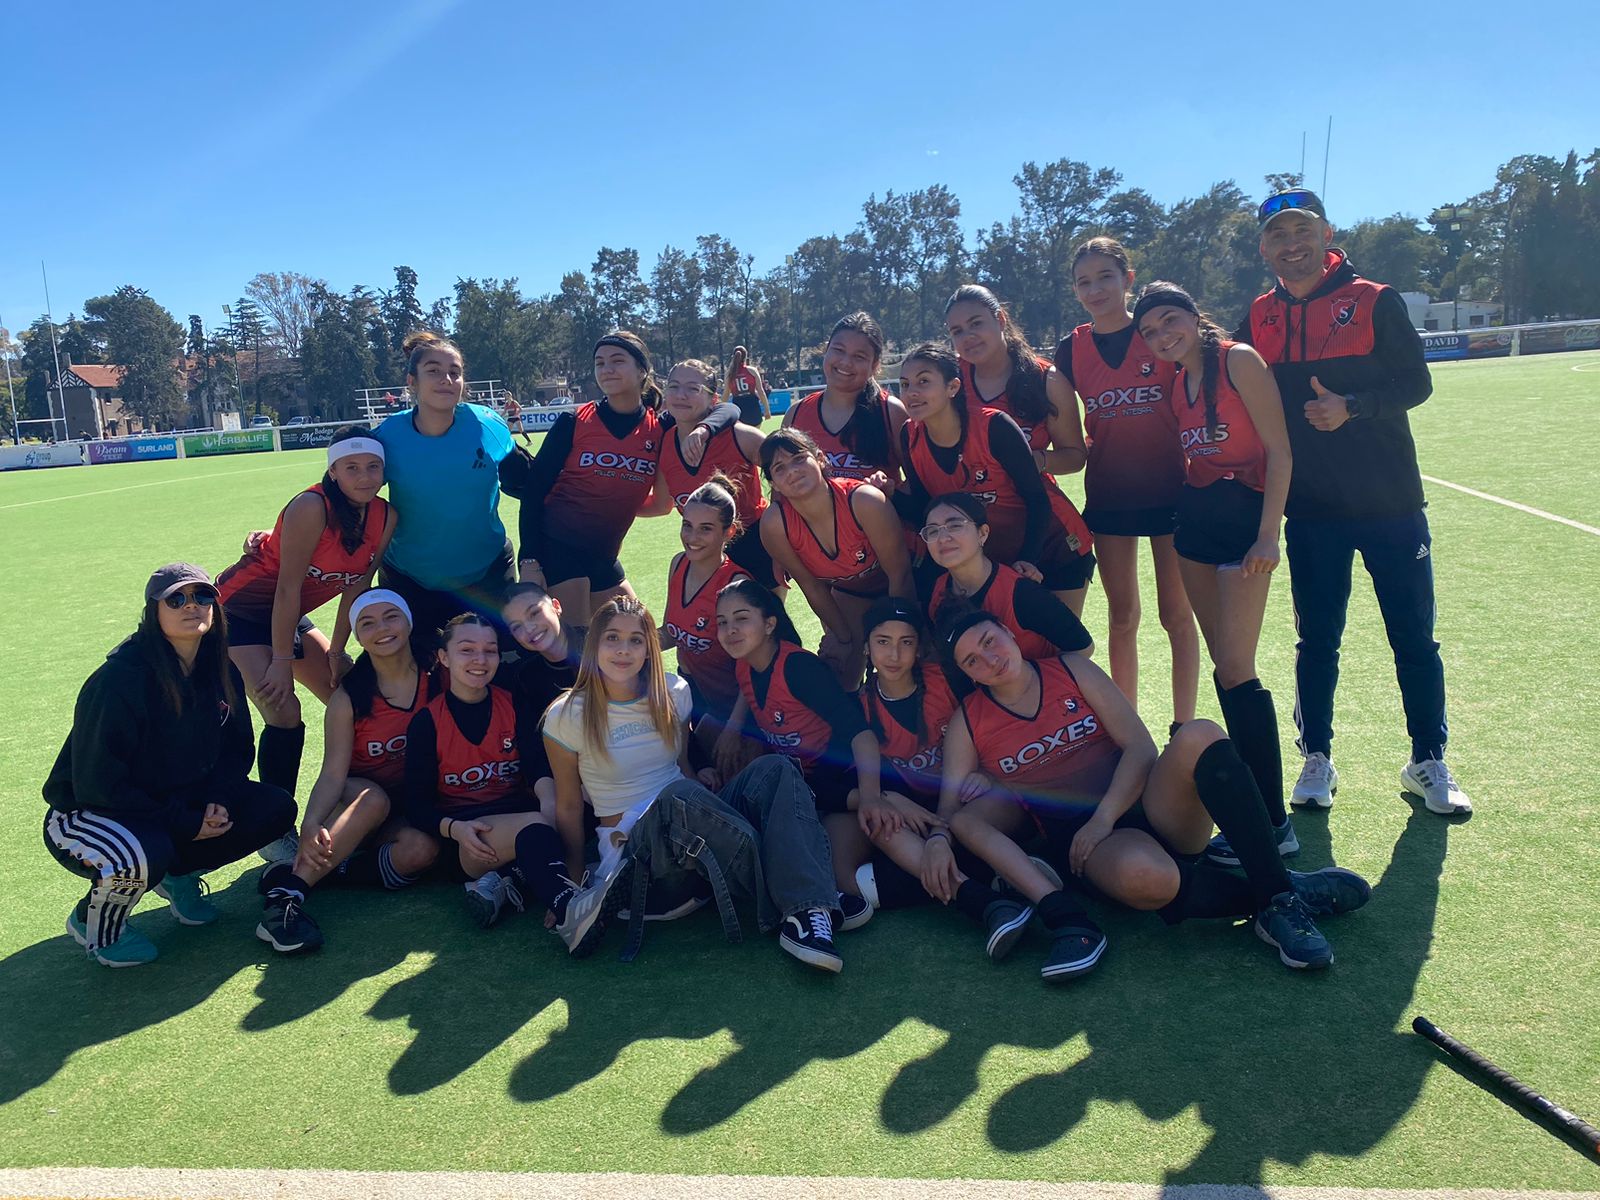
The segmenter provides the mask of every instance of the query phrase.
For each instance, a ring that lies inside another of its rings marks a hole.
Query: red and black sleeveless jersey
[[[439,773],[437,784],[438,808],[448,816],[451,809],[469,809],[504,800],[522,790],[521,766],[516,737],[516,720],[512,695],[502,687],[489,687],[492,710],[489,726],[481,743],[469,742],[457,727],[446,702],[447,691],[430,700],[427,707],[435,724]]]
[[[739,690],[732,660],[717,639],[716,596],[725,585],[748,573],[727,558],[704,584],[691,596],[687,591],[688,557],[680,556],[676,567],[670,572],[664,626],[671,643],[676,646],[678,674],[693,681],[713,711],[724,715],[730,712]]]
[[[301,494],[315,494],[322,501],[326,525],[314,547],[301,587],[297,618],[311,612],[365,578],[374,563],[387,518],[388,502],[378,496],[368,503],[361,541],[355,552],[346,551],[332,509],[320,483]],[[220,574],[216,583],[222,602],[230,611],[270,618],[280,570],[283,515],[281,511],[272,531],[259,541],[256,548]]]
[[[843,441],[843,434],[860,417],[854,413],[838,433],[831,432],[825,427],[821,413],[822,391],[807,395],[794,406],[791,426],[809,435],[827,456],[830,476],[864,481],[873,473],[881,470],[894,478],[899,465],[893,461],[886,463],[869,462],[857,456]],[[885,442],[892,460],[894,454],[893,440],[889,435],[889,422],[887,404],[881,402],[879,410],[885,426]]]
[[[403,709],[392,706],[376,688],[370,713],[354,721],[353,738],[349,776],[373,781],[390,790],[392,802],[398,806],[399,798],[395,791],[403,782],[407,730],[412,716],[429,702],[429,673],[419,671],[417,688],[411,707]]]
[[[747,365],[731,373],[729,377],[729,386],[731,394],[735,396],[747,395],[754,396],[759,379],[754,370]]]
[[[1043,807],[1053,803],[1098,803],[1108,785],[1122,753],[1083,696],[1070,670],[1060,658],[1047,658],[1036,663],[1041,685],[1039,709],[1031,717],[1016,713],[995,701],[986,689],[980,688],[961,702],[980,766],[1001,786],[1018,794],[1026,803]]]
[[[676,426],[667,432],[659,463],[662,480],[669,489],[675,506],[680,511],[691,493],[719,469],[738,485],[736,496],[737,516],[743,529],[753,528],[768,505],[757,465],[748,459],[738,444],[735,427],[728,427],[710,439],[698,467],[691,469],[684,461],[680,446],[681,428]]]
[[[851,503],[854,493],[863,484],[859,479],[831,478],[823,481],[832,494],[835,553],[827,552],[802,516],[789,504],[780,499],[777,503],[784,520],[785,535],[803,566],[819,580],[858,594],[878,594],[887,590],[887,578],[869,537],[855,516]]]
[[[1009,395],[1009,386],[993,398],[985,398],[981,396],[976,385],[973,366],[965,360],[960,360],[961,379],[969,407],[979,405],[1000,410],[1010,416],[1020,426],[1032,450],[1045,450],[1050,446],[1051,438],[1047,419],[1041,418],[1036,421],[1024,418],[1016,409]],[[1054,365],[1047,360],[1036,356],[1036,362],[1041,372],[1047,373]]]
[[[545,528],[562,541],[591,549],[597,557],[614,557],[654,482],[664,433],[655,410],[645,408],[642,419],[626,437],[618,439],[606,428],[595,402],[588,402],[576,411],[572,448],[545,500]]]
[[[1174,507],[1184,479],[1184,461],[1178,442],[1171,400],[1177,367],[1156,357],[1136,330],[1120,368],[1108,366],[1094,342],[1092,324],[1084,323],[1073,331],[1071,346],[1073,380],[1083,405],[1088,454],[1085,480],[1086,506],[1107,512]]]
[[[1021,576],[1005,563],[995,563],[989,581],[976,597],[982,610],[992,616],[1015,637],[1024,659],[1032,661],[1058,656],[1062,650],[1040,635],[1022,627],[1015,610],[1015,592]],[[934,584],[929,605],[930,618],[937,613],[950,593],[949,574],[941,574]]]
[[[1180,443],[1187,460],[1187,482],[1194,487],[1203,487],[1220,479],[1233,479],[1257,491],[1265,490],[1266,450],[1227,369],[1227,355],[1235,342],[1222,341],[1219,352],[1219,373],[1216,383],[1216,420],[1214,430],[1207,427],[1205,403],[1197,387],[1194,399],[1189,400],[1187,372],[1180,369],[1175,380],[1172,406],[1177,418]]]
[[[789,690],[785,677],[785,665],[790,656],[809,654],[805,650],[789,642],[781,642],[770,668],[770,678],[765,705],[758,704],[752,680],[752,672],[747,660],[738,660],[735,665],[738,686],[749,708],[756,726],[770,747],[776,752],[796,759],[804,769],[809,769],[822,758],[828,747],[831,730],[827,722],[813,710],[802,705]]]
[[[875,694],[875,684],[869,681],[861,687],[859,694],[868,727],[881,727],[880,748],[884,763],[893,768],[913,794],[936,798],[940,788],[942,764],[942,743],[957,702],[943,674],[937,666],[930,663],[922,666],[921,712],[923,731],[920,735],[898,722],[892,709]]]
[[[1013,562],[1020,556],[1027,509],[1010,473],[1003,467],[990,448],[991,426],[1002,414],[1000,410],[985,406],[970,415],[954,471],[944,471],[936,460],[923,422],[909,419],[906,424],[909,450],[908,470],[915,475],[930,497],[960,491],[972,494],[986,503],[990,533],[985,552],[996,561]],[[1088,553],[1093,538],[1079,513],[1049,475],[1041,477],[1057,530],[1047,532],[1039,557],[1051,560],[1063,553]]]

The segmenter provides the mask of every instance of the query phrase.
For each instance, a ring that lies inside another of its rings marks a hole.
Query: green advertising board
[[[192,457],[260,451],[271,451],[274,447],[273,430],[269,428],[210,432],[186,435],[182,438],[185,457]]]

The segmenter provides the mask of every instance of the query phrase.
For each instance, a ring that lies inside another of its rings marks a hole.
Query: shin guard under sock
[[[1069,881],[1064,889],[1053,891],[1041,898],[1035,907],[1036,914],[1047,929],[1053,932],[1066,927],[1097,927],[1087,914],[1082,893],[1076,884]]]
[[[515,842],[514,868],[523,887],[547,909],[555,912],[557,903],[569,886],[565,879],[565,854],[561,836],[552,826],[534,822],[518,832]],[[556,912],[558,920],[565,912]]]
[[[1288,876],[1255,784],[1254,773],[1245,765],[1233,742],[1224,738],[1208,746],[1195,763],[1194,780],[1200,800],[1233,849],[1261,908],[1275,895],[1291,889]]]
[[[259,741],[257,761],[257,771],[260,782],[280,788],[291,796],[295,796],[306,731],[303,723],[291,728],[282,728],[269,725],[263,727]]]
[[[1174,925],[1191,918],[1229,918],[1253,916],[1260,908],[1250,881],[1233,873],[1186,859],[1179,859],[1180,883],[1178,894],[1157,913],[1165,923]]]
[[[1255,678],[1225,690],[1214,674],[1214,683],[1229,736],[1236,745],[1238,754],[1250,768],[1271,823],[1277,827],[1287,819],[1284,801],[1282,757],[1277,719],[1272,694]]]
[[[960,884],[955,897],[955,906],[963,912],[977,921],[982,922],[988,904],[999,898],[992,888],[969,878]]]

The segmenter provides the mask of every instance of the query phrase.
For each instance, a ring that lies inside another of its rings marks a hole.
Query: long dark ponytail
[[[348,553],[355,553],[363,543],[367,513],[347,497],[336,481],[330,464],[321,481],[322,490],[344,549]],[[371,437],[371,430],[363,425],[347,424],[334,431],[329,445],[354,437]]]
[[[990,289],[978,284],[964,284],[956,289],[947,302],[945,313],[947,317],[951,308],[960,303],[976,303],[987,309],[1000,325],[1011,366],[1011,374],[1005,392],[1015,413],[1031,425],[1047,419],[1050,409],[1045,371],[1040,365],[1037,354],[1028,341],[1022,328]]]
[[[1142,288],[1133,311],[1136,326],[1147,312],[1160,307],[1177,307],[1196,316],[1202,353],[1200,390],[1204,405],[1207,436],[1215,436],[1217,429],[1217,380],[1226,370],[1221,346],[1227,336],[1226,331],[1207,314],[1199,309],[1192,296],[1182,287],[1169,281],[1156,280]]]
[[[363,651],[340,682],[350,701],[353,715],[358,720],[370,716],[375,698],[379,690],[375,665],[369,652]],[[409,650],[418,671],[418,685],[420,689],[423,677],[429,675],[435,660],[431,652],[429,638],[413,629],[408,638]]]
[[[730,595],[742,598],[761,613],[764,618],[775,618],[777,623],[772,635],[776,641],[789,643],[798,647],[803,645],[801,638],[781,599],[772,592],[747,576],[741,576],[724,586],[718,593],[717,599],[720,606],[722,598]]]
[[[868,380],[855,399],[855,414],[841,434],[841,442],[860,459],[875,466],[887,467],[894,461],[889,439],[886,405],[882,390],[875,377]],[[866,338],[874,349],[874,377],[885,345],[884,334],[878,322],[863,310],[846,315],[838,321],[829,335],[829,344],[841,332],[855,332]]]

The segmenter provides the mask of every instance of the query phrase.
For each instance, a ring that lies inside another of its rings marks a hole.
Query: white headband
[[[338,459],[356,454],[374,454],[382,461],[386,461],[382,443],[373,438],[360,436],[353,436],[329,445],[327,453],[327,465],[331,468]]]
[[[350,626],[353,628],[360,614],[365,608],[374,604],[385,603],[390,604],[399,609],[414,628],[415,622],[409,605],[401,595],[391,590],[378,588],[366,591],[357,597],[352,603],[349,615]]]

